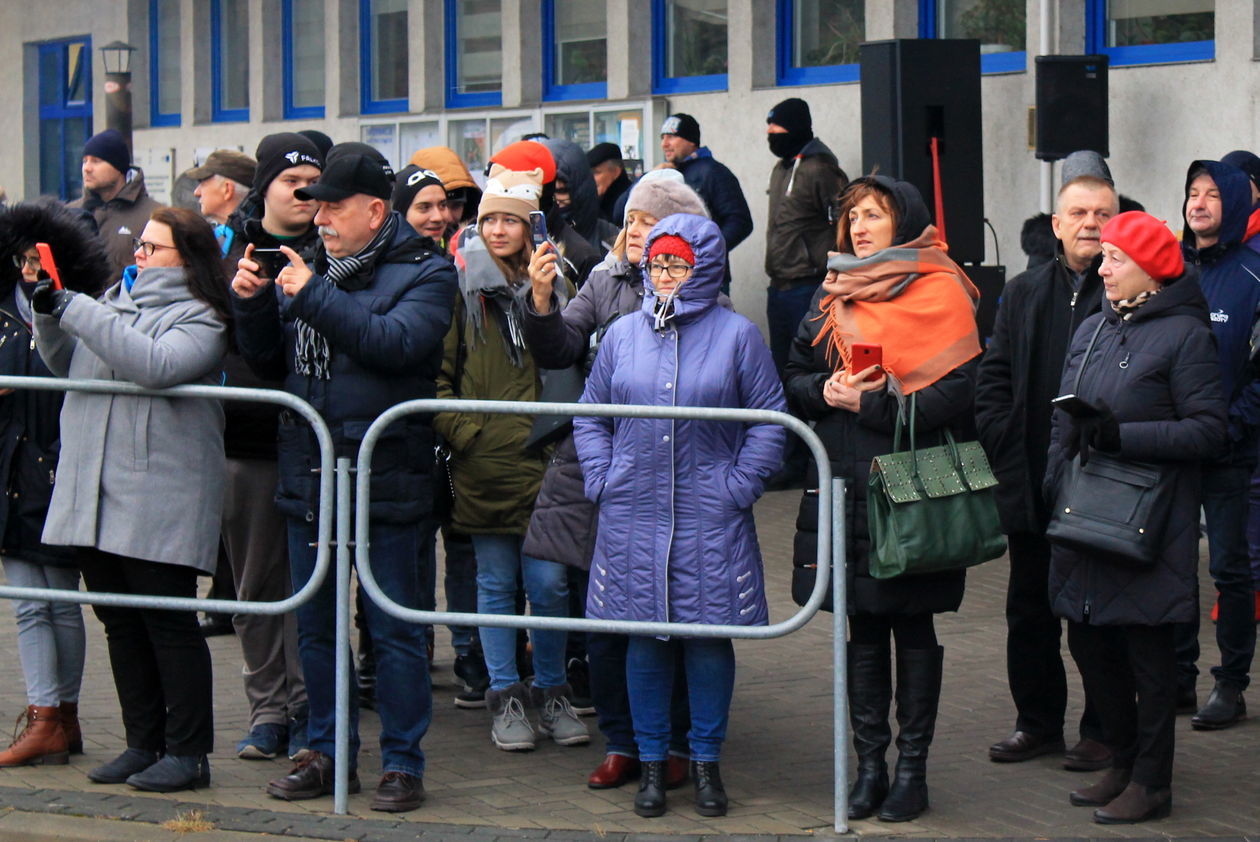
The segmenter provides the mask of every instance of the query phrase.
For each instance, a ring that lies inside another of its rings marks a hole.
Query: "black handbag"
[[[1176,466],[1123,459],[1093,450],[1086,464],[1081,464],[1080,454],[1065,466],[1046,536],[1052,544],[1123,566],[1142,567],[1153,565],[1165,549],[1164,529],[1174,496],[1177,474]],[[1101,321],[1087,348],[1072,391],[1078,393],[1081,376],[1103,325]]]

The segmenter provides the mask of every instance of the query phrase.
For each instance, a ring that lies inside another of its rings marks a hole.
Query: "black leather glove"
[[[78,294],[68,290],[54,288],[51,279],[45,279],[38,282],[31,296],[31,304],[34,312],[60,318],[71,301]]]
[[[1070,462],[1079,453],[1082,467],[1088,463],[1091,449],[1107,452],[1118,452],[1121,446],[1119,424],[1108,405],[1100,399],[1093,402],[1099,414],[1086,418],[1071,417],[1071,424],[1065,436],[1063,445],[1065,454]]]

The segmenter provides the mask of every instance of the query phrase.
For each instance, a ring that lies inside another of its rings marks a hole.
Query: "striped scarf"
[[[295,371],[301,375],[326,380],[330,379],[331,363],[331,352],[327,339],[304,320],[295,317]],[[397,227],[397,220],[393,214],[388,214],[381,228],[367,246],[353,256],[338,258],[325,254],[328,265],[322,275],[336,287],[340,287],[345,281],[373,265],[378,255],[392,239]]]

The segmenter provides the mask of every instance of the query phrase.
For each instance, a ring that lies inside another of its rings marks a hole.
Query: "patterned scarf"
[[[392,214],[388,214],[381,228],[367,246],[353,256],[339,258],[323,253],[328,265],[322,273],[333,286],[341,287],[345,281],[372,266],[379,254],[392,239],[397,227],[397,218]],[[331,353],[327,339],[302,319],[295,317],[295,369],[300,375],[326,380],[330,379],[331,363]]]
[[[1157,288],[1143,291],[1132,297],[1127,299],[1111,302],[1112,309],[1121,316],[1122,320],[1128,321],[1142,305],[1159,292],[1162,288]]]
[[[907,395],[926,387],[978,355],[981,350],[974,314],[980,293],[961,269],[949,258],[934,226],[928,225],[917,239],[903,245],[890,247],[865,258],[844,254],[831,257],[827,266],[838,274],[823,283],[824,296],[819,303],[822,326],[813,344],[823,344],[828,359],[849,369],[852,365],[851,348],[852,343],[876,343],[882,346],[883,365],[897,394]]]

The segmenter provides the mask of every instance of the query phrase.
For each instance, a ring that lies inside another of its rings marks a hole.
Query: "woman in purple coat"
[[[751,508],[778,467],[785,434],[778,425],[666,419],[576,417],[575,438],[588,497],[601,507],[587,603],[588,618],[714,624],[760,625],[768,622],[762,565]],[[676,213],[655,225],[644,249],[645,298],[640,315],[620,318],[607,331],[583,395],[582,402],[751,408],[785,411],[784,395],[771,356],[757,328],[748,319],[716,305],[727,254],[719,227],[704,217]],[[676,647],[681,650],[686,669],[691,710],[690,748],[698,814],[724,816],[728,801],[717,769],[734,685],[734,652],[731,640],[631,636],[627,654],[627,682],[642,770],[634,811],[644,817],[665,813],[665,764],[670,734],[670,696]]]

